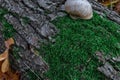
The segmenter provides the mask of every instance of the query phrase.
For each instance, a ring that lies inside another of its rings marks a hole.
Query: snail
[[[72,19],[79,19],[77,18],[86,19],[91,19],[93,16],[93,12],[91,4],[86,0],[67,0],[65,3],[65,11],[69,14]]]

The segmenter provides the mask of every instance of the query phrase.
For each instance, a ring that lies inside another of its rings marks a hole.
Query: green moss
[[[4,9],[0,9],[0,22],[1,22],[3,26],[1,27],[3,27],[2,32],[4,36],[5,39],[7,39],[14,36],[15,30],[14,30],[12,25],[11,25],[5,20],[4,15],[8,13],[8,11]]]
[[[55,44],[51,44],[43,46],[41,51],[45,53],[45,57],[44,55],[45,60],[49,63],[50,67],[50,69],[46,75],[52,80],[82,80],[83,77],[86,80],[104,80],[105,78],[104,74],[103,76],[98,70],[97,72],[97,67],[101,65],[100,64],[97,59],[93,56],[96,51],[103,51],[107,54],[104,55],[110,54],[114,56],[120,55],[120,50],[119,46],[120,36],[119,29],[120,31],[120,25],[118,25],[115,23],[104,18],[98,17],[100,16],[94,13],[94,18],[90,20],[80,20],[82,19],[77,20],[73,20],[67,16],[62,18],[59,18],[53,21],[54,24],[60,29],[60,33],[57,35]],[[77,66],[81,66],[82,64],[84,68],[84,70],[82,70],[76,69]],[[90,59],[90,60],[88,63],[87,61]]]
[[[25,17],[23,18],[22,19],[22,20],[24,24],[28,24],[30,22],[29,18]]]

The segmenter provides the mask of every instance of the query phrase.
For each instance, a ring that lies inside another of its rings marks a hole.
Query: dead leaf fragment
[[[96,0],[101,3],[105,6],[113,5],[118,2],[120,1],[118,0]]]
[[[20,75],[19,72],[15,72],[17,73],[13,74],[12,79],[13,80],[19,80]]]
[[[5,40],[5,45],[7,49],[10,49],[10,46],[14,44],[14,42],[13,38],[8,39],[6,42]]]
[[[20,74],[17,72],[12,70],[9,65],[9,49],[12,47],[10,46],[14,44],[14,42],[13,38],[11,38],[6,41],[5,42],[6,50],[1,54],[0,55],[0,80],[20,80]]]
[[[1,61],[5,60],[8,56],[8,50],[5,50],[4,53],[3,52],[0,56],[0,61]]]
[[[9,71],[9,59],[7,58],[3,63],[1,67],[1,71],[4,73],[8,71]]]

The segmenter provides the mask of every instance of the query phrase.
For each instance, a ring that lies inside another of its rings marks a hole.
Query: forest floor
[[[97,69],[101,64],[94,56],[95,52],[98,51],[102,51],[107,55],[109,54],[113,56],[120,56],[120,25],[117,24],[105,18],[100,17],[98,14],[94,13],[94,17],[90,20],[80,20],[82,19],[74,20],[67,16],[55,19],[53,22],[60,31],[55,37],[56,41],[54,44],[50,43],[47,45],[42,45],[40,52],[40,53],[45,60],[49,65],[50,67],[49,71],[45,74],[50,80],[105,80],[106,78],[103,74],[98,71]],[[8,38],[14,36],[14,32],[15,32],[11,25],[8,23],[6,21],[3,17],[3,14],[6,12],[2,10],[0,10],[0,21],[4,24],[4,28],[3,33],[5,38]],[[116,64],[116,65],[120,67],[120,64]]]

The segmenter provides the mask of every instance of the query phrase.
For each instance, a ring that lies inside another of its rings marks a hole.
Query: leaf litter
[[[9,55],[9,51],[11,47],[14,43],[14,42],[13,38],[8,39],[6,42],[5,40],[5,45],[6,49],[0,56],[0,80],[19,80],[20,75],[19,72],[15,71],[10,68]]]

